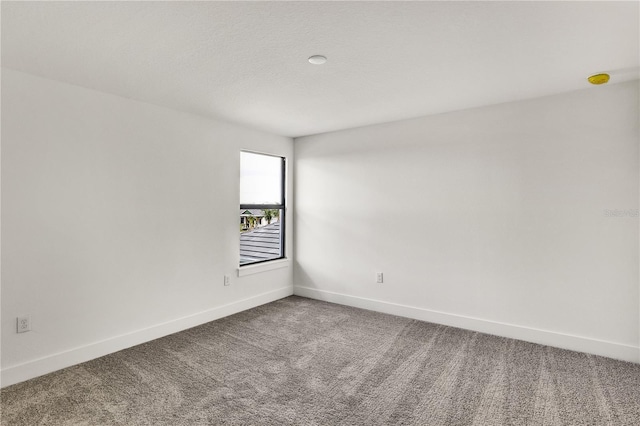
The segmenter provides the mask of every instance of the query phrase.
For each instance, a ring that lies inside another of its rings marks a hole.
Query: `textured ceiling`
[[[203,2],[2,2],[2,66],[134,99],[234,122],[286,136],[299,136],[557,93],[587,87],[586,76],[599,71],[613,71],[613,81],[638,77],[639,55],[639,2]],[[327,55],[328,63],[320,66],[307,63],[308,56],[315,54]]]

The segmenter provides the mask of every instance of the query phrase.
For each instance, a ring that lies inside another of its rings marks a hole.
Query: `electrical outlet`
[[[383,283],[383,273],[381,272],[377,272],[376,275],[376,282],[379,283]]]
[[[31,325],[30,316],[26,316],[18,317],[17,320],[17,333],[22,333],[27,332],[31,330]]]
[[[224,286],[229,286],[230,284],[230,276],[228,275],[224,275]]]

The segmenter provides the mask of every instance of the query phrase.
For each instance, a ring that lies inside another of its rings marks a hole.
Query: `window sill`
[[[277,269],[285,268],[289,267],[289,259],[285,258],[254,265],[250,265],[239,267],[237,273],[238,277],[264,272]]]

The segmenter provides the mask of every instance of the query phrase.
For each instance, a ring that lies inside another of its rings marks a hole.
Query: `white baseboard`
[[[204,311],[147,328],[75,348],[17,365],[2,369],[0,383],[4,387],[87,361],[187,329],[255,307],[292,295],[294,290],[289,286]]]
[[[442,312],[360,297],[300,286],[294,286],[294,294],[300,296],[331,302],[424,321],[505,337],[571,350],[593,354],[630,362],[640,363],[640,348],[623,344],[532,328]]]

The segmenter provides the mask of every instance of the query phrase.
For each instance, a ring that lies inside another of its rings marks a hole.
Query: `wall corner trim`
[[[385,313],[469,330],[484,333],[565,349],[607,357],[630,362],[640,363],[639,347],[612,342],[532,328],[442,312],[421,308],[365,298],[302,286],[294,286],[294,295]]]
[[[181,331],[271,302],[293,295],[293,290],[291,285],[234,302],[139,330],[72,349],[2,369],[0,380],[1,388],[84,362]]]

